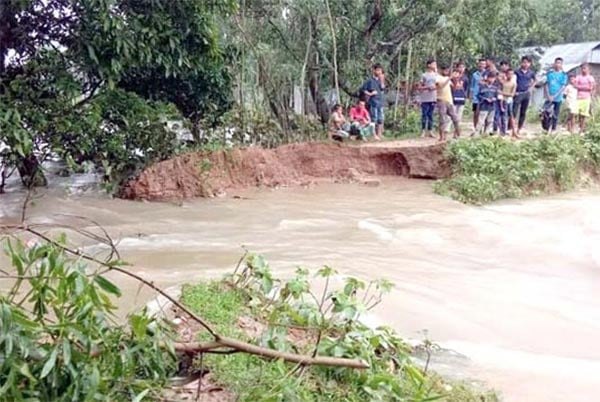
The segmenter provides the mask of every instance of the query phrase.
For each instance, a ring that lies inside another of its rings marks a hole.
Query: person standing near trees
[[[515,72],[517,85],[516,90],[516,94],[514,100],[514,109],[515,117],[518,117],[518,122],[517,135],[519,135],[524,125],[531,96],[531,92],[534,87],[536,82],[535,73],[531,68],[532,59],[528,56],[523,56],[521,59],[521,64],[519,69]]]
[[[502,96],[502,109],[503,107],[502,119],[500,128],[502,135],[506,135],[508,129],[511,129],[511,134],[513,138],[519,138],[516,132],[516,127],[514,119],[514,112],[513,108],[514,102],[514,98],[516,91],[516,84],[514,71],[508,65],[508,69],[504,69],[504,72],[500,74],[499,79],[501,86],[500,92]]]
[[[553,69],[547,73],[546,80],[546,84],[544,87],[544,92],[546,100],[546,106],[552,106],[552,112],[551,125],[548,132],[556,131],[557,127],[557,124],[562,103],[564,99],[564,92],[568,82],[567,74],[563,70],[563,59],[559,57],[555,59]]]
[[[567,119],[567,128],[570,134],[574,134],[574,121],[577,114],[577,90],[575,87],[575,75],[569,75],[568,79],[569,82],[564,91],[565,96],[565,100],[568,112]]]
[[[485,80],[481,84],[478,92],[479,102],[479,110],[480,114],[477,126],[475,128],[471,136],[480,135],[484,133],[488,133],[492,125],[492,121],[494,117],[495,110],[495,106],[499,98],[500,93],[497,84],[497,80],[496,73],[491,72],[487,74]]]
[[[439,136],[438,140],[442,142],[446,140],[446,133],[449,127],[449,119],[451,120],[454,126],[454,138],[460,138],[460,122],[455,112],[451,87],[450,69],[446,66],[441,66],[441,75],[437,75],[436,81],[437,95],[437,104],[439,115]]]
[[[381,141],[383,134],[384,115],[383,108],[383,93],[385,89],[385,77],[382,65],[378,63],[373,65],[372,70],[373,75],[369,80],[365,82],[361,89],[361,92],[368,96],[368,103],[371,121],[376,122],[376,129],[375,138]]]
[[[436,104],[436,91],[437,69],[437,63],[433,60],[428,60],[426,64],[426,71],[422,76],[420,81],[417,86],[420,91],[420,99],[422,115],[421,116],[422,133],[421,138],[428,136],[433,137],[434,116],[433,116]]]
[[[474,131],[478,125],[479,115],[479,109],[478,105],[479,101],[479,90],[483,75],[486,69],[487,64],[485,59],[479,59],[478,70],[474,72],[471,79],[470,92],[471,99],[472,103],[473,117],[473,125]]]
[[[454,107],[454,111],[459,121],[462,121],[464,110],[464,106],[466,102],[469,85],[469,80],[465,72],[466,68],[465,63],[460,61],[456,64],[456,68],[452,75],[451,87]]]
[[[596,85],[594,77],[590,74],[590,67],[588,63],[584,63],[581,67],[581,72],[575,79],[574,85],[577,90],[577,114],[579,117],[580,134],[585,134],[586,124],[586,118],[590,117],[591,105],[591,99]]]

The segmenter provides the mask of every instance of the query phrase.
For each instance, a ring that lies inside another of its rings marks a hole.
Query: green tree
[[[199,1],[174,2],[163,0],[7,0],[2,2],[0,33],[0,119],[1,140],[9,147],[2,152],[3,163],[17,168],[25,185],[38,185],[46,183],[40,164],[54,151],[78,163],[88,160],[95,162],[101,160],[112,168],[112,173],[131,173],[129,159],[137,159],[144,164],[167,157],[174,151],[172,136],[161,123],[166,109],[162,101],[175,102],[188,117],[209,110],[207,99],[227,97],[228,86],[219,41],[220,33],[215,24],[215,16],[230,12],[236,6],[233,0],[210,3]],[[185,101],[179,101],[163,87],[177,79],[181,88],[187,84],[194,98],[193,108]],[[142,107],[145,112],[139,114],[115,113],[107,99],[114,98],[132,103],[131,109]],[[140,129],[149,127],[145,135],[139,135]],[[117,92],[120,86],[131,94]],[[136,99],[133,94],[142,95],[146,99]],[[208,84],[200,87],[199,78]],[[140,79],[140,86],[135,86],[135,79]],[[158,138],[168,139],[156,144]]]

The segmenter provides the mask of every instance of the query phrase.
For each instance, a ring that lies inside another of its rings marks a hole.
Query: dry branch
[[[203,327],[213,336],[214,340],[206,343],[175,343],[174,347],[177,351],[188,354],[215,353],[228,353],[241,352],[272,359],[279,359],[289,362],[304,365],[318,365],[364,369],[369,367],[367,363],[359,360],[319,356],[309,356],[279,351],[262,347],[238,340],[220,336],[205,320],[194,313],[178,301],[152,282],[138,275],[112,263],[100,260],[79,250],[74,249],[53,240],[45,234],[26,224],[23,219],[22,223],[18,225],[10,225],[10,229],[29,233],[62,250],[67,253],[106,268],[103,272],[114,271],[127,276],[149,287],[167,299],[184,313]],[[115,245],[112,239],[108,238],[107,243]],[[216,349],[228,348],[231,350],[221,351]]]

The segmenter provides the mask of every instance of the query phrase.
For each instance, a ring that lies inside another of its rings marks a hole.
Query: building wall
[[[600,95],[600,61],[597,63],[590,63],[591,70],[594,77],[596,81],[596,95]]]

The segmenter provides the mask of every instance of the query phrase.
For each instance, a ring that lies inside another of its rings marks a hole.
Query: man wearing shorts
[[[581,72],[575,79],[574,85],[577,90],[577,96],[576,113],[579,117],[580,133],[585,133],[586,118],[590,117],[591,105],[591,99],[596,85],[594,77],[590,73],[590,65],[586,63],[581,66]]]

